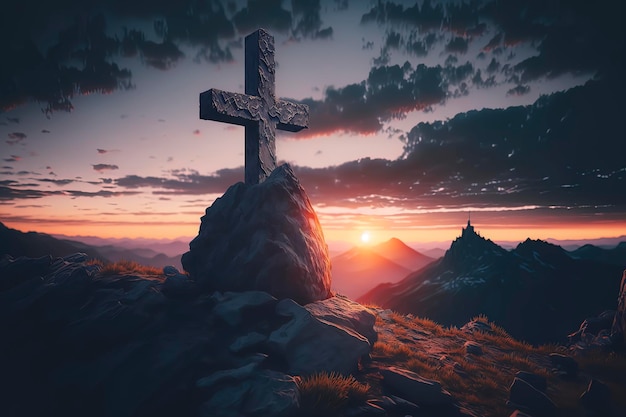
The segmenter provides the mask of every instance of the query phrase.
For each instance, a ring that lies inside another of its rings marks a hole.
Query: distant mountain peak
[[[489,239],[483,238],[475,229],[470,220],[468,220],[467,226],[462,229],[461,236],[455,239],[443,258],[452,265],[463,266],[473,265],[478,260],[482,259],[487,255],[503,256],[507,251]]]

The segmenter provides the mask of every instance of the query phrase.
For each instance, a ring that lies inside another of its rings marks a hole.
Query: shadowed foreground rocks
[[[273,171],[265,182],[253,185],[238,183],[230,187],[222,197],[217,199],[202,218],[198,236],[190,243],[190,251],[182,256],[182,266],[202,289],[230,291],[263,290],[280,299],[289,297],[302,305],[330,297],[331,275],[329,254],[318,219],[304,190],[288,165],[283,165]]]
[[[374,316],[367,309],[345,298],[337,297],[303,306],[290,299],[279,300],[264,291],[216,292],[179,297],[177,291],[163,292],[165,277],[126,275],[100,276],[98,266],[85,264],[86,255],[77,254],[64,258],[43,257],[37,259],[4,257],[0,262],[0,326],[3,330],[0,346],[0,365],[5,383],[0,391],[0,416],[13,416],[194,416],[239,415],[243,416],[298,415],[299,395],[295,377],[322,371],[347,373],[356,372],[360,360],[368,355],[376,334],[373,330]],[[176,280],[185,280],[185,275],[178,274]],[[168,280],[174,275],[170,266]]]

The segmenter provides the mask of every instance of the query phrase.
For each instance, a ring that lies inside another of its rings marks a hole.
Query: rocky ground
[[[444,328],[431,321],[358,304],[339,296],[301,306],[288,298],[280,300],[263,291],[199,292],[196,283],[170,266],[160,271],[139,267],[129,270],[87,262],[84,253],[61,258],[1,258],[0,263],[0,367],[4,382],[0,395],[0,415],[7,416],[294,416],[298,415],[381,416],[622,416],[626,406],[626,359],[605,349],[567,349],[556,346],[533,347],[513,339],[482,316],[459,328]]]

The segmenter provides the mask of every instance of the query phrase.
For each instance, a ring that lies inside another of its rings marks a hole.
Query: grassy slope
[[[478,331],[465,331],[454,327],[445,328],[428,319],[416,318],[378,309],[372,309],[377,315],[376,329],[380,336],[373,348],[373,369],[381,366],[394,365],[414,371],[424,377],[436,380],[459,401],[462,407],[486,417],[507,416],[513,411],[505,406],[509,396],[508,390],[517,371],[526,371],[545,376],[548,382],[548,395],[558,406],[558,416],[580,417],[587,415],[578,404],[579,397],[586,389],[591,377],[608,383],[617,406],[626,410],[626,357],[599,352],[575,357],[579,364],[580,370],[578,378],[572,381],[565,380],[551,372],[549,353],[556,352],[567,354],[564,347],[554,345],[534,346],[513,339],[502,329],[492,324],[494,332],[490,334]],[[482,346],[483,355],[468,355],[464,346],[465,341],[474,341]],[[365,376],[374,393],[379,390],[376,378],[372,375]],[[487,317],[477,317],[478,321],[488,322]]]
[[[337,375],[319,376],[300,382],[304,402],[308,405],[307,415],[327,415],[333,411],[340,415],[342,408],[355,400],[359,403],[368,397],[373,398],[382,395],[378,370],[382,367],[393,365],[411,370],[426,378],[440,381],[443,388],[450,392],[463,408],[485,417],[495,417],[508,415],[513,411],[505,406],[509,395],[508,390],[517,371],[526,371],[545,376],[548,381],[548,396],[558,405],[558,412],[554,417],[585,417],[585,413],[578,403],[579,397],[585,390],[591,378],[598,379],[609,385],[616,406],[626,410],[626,356],[599,352],[576,357],[580,371],[576,380],[565,380],[552,373],[548,355],[553,352],[567,353],[565,347],[554,345],[534,346],[514,339],[503,329],[488,321],[487,317],[478,317],[473,320],[491,324],[492,333],[464,330],[454,327],[446,328],[431,320],[371,307],[371,311],[377,316],[375,327],[379,337],[372,350],[372,362],[364,366],[356,378],[343,378]],[[161,270],[125,261],[109,264],[91,261],[100,265],[102,275],[125,274],[137,274],[149,279],[164,280]],[[467,354],[464,345],[468,340],[481,344],[483,355]]]

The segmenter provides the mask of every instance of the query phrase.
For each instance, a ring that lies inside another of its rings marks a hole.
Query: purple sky
[[[470,1],[154,1],[78,2],[12,2],[0,16],[3,62],[0,74],[0,220],[11,227],[55,233],[174,237],[194,235],[204,209],[233,183],[243,179],[243,128],[198,119],[198,93],[211,88],[244,92],[243,37],[261,26],[276,37],[277,96],[310,105],[310,129],[296,134],[280,133],[277,142],[278,158],[293,165],[318,212],[326,233],[334,240],[353,230],[373,229],[417,240],[435,230],[457,230],[471,209],[487,230],[537,229],[540,238],[557,237],[541,230],[581,230],[577,237],[626,234],[626,197],[621,192],[626,174],[624,117],[624,26],[619,20],[625,8],[620,2]]]

